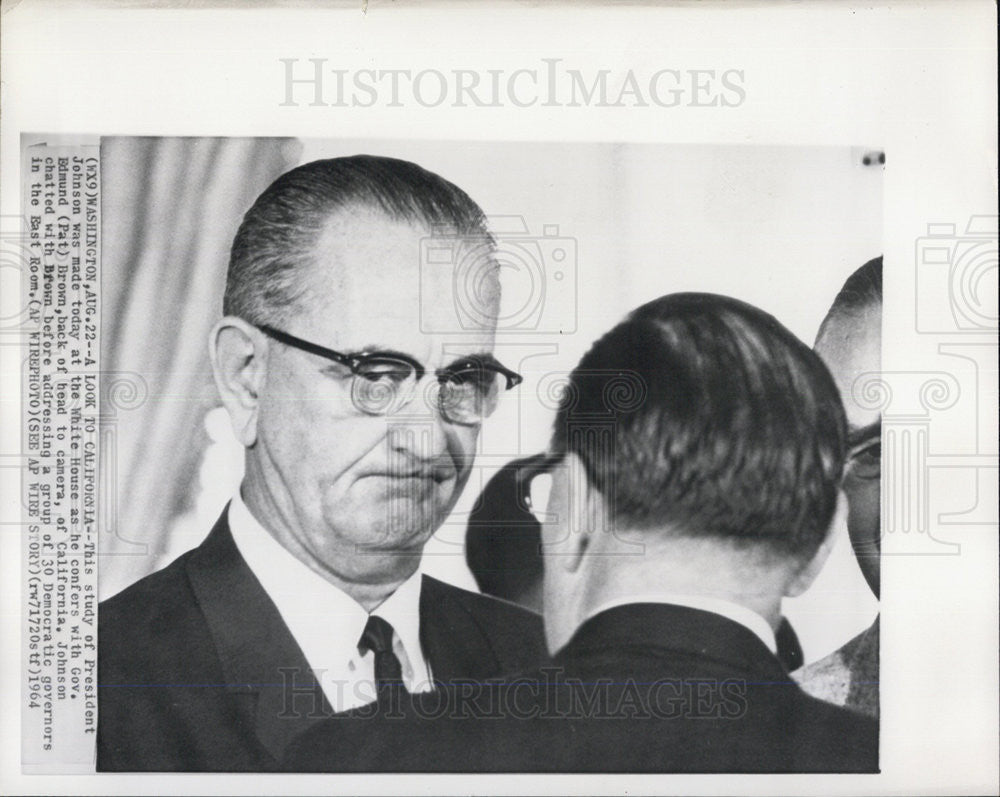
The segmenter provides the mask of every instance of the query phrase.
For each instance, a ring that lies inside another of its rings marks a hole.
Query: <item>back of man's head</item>
[[[392,221],[420,224],[436,233],[491,241],[483,211],[464,191],[436,174],[405,160],[367,155],[311,161],[280,176],[258,198],[245,215],[232,246],[223,306],[223,314],[237,316],[254,323],[278,323],[286,318],[297,301],[306,293],[307,282],[301,272],[311,263],[316,243],[332,216],[339,212],[374,211]]]
[[[686,293],[664,296],[641,307],[596,342],[574,370],[556,421],[552,446],[555,455],[574,453],[581,460],[590,486],[602,495],[613,527],[716,542],[797,560],[809,560],[825,540],[836,506],[845,450],[845,419],[836,386],[819,358],[773,317],[741,301],[712,294]]]

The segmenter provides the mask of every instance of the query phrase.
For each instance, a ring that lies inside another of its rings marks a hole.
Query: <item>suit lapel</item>
[[[421,644],[425,657],[429,660],[433,677],[438,683],[459,679],[481,680],[501,675],[501,664],[485,632],[461,600],[462,591],[426,575],[423,576],[420,602],[420,627]]]
[[[270,756],[279,762],[292,739],[332,712],[305,657],[270,598],[239,553],[229,529],[225,510],[206,540],[193,553],[187,564],[188,576],[215,643],[227,687],[247,726]],[[482,680],[502,675],[502,666],[487,634],[462,600],[463,591],[424,575],[420,601],[420,641],[435,680],[445,682],[460,679]]]
[[[245,721],[261,744],[278,762],[292,738],[332,711],[304,655],[272,602],[238,551],[227,523],[227,508],[204,543],[193,554],[187,565],[188,576],[215,643],[227,686]]]

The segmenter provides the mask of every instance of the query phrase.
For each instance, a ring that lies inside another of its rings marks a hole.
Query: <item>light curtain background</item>
[[[99,579],[101,598],[160,568],[201,539],[187,539],[178,523],[198,496],[197,479],[209,441],[204,424],[206,413],[218,403],[207,355],[208,331],[219,316],[231,240],[243,214],[258,193],[298,159],[301,146],[292,139],[263,139],[108,137],[102,139],[102,216],[101,511]]]
[[[105,507],[99,578],[103,599],[200,543],[240,481],[242,457],[211,384],[206,345],[208,330],[219,316],[229,246],[243,212],[268,182],[291,165],[323,157],[367,153],[410,159],[461,186],[483,207],[499,231],[504,298],[497,356],[526,377],[483,428],[476,467],[459,504],[425,549],[424,572],[470,589],[475,585],[464,563],[462,544],[468,512],[483,485],[507,460],[544,450],[554,413],[553,389],[596,338],[639,304],[671,291],[694,290],[729,294],[769,311],[809,344],[842,282],[854,269],[882,252],[882,167],[862,165],[863,148],[351,140],[105,138],[102,144],[104,197],[103,395],[102,497]],[[807,660],[820,658],[868,626],[878,611],[840,527],[833,556],[810,592],[786,603],[786,612],[801,637]],[[564,261],[553,259],[558,249],[571,255]]]

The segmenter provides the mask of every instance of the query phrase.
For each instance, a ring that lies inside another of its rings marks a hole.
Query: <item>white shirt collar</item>
[[[238,550],[274,604],[319,680],[325,694],[335,711],[345,711],[373,700],[373,653],[360,654],[357,647],[369,616],[365,609],[346,593],[307,566],[286,549],[256,520],[237,491],[228,508],[228,523]],[[404,682],[411,693],[431,689],[431,671],[420,644],[420,600],[422,575],[419,569],[371,613],[391,623],[395,632],[393,647],[402,665]]]
[[[661,603],[682,606],[718,614],[744,626],[755,634],[768,648],[772,653],[777,654],[777,646],[774,632],[769,623],[760,615],[746,607],[724,599],[706,596],[677,593],[643,593],[622,596],[601,604],[594,610],[590,612],[587,619],[614,607],[636,603]]]

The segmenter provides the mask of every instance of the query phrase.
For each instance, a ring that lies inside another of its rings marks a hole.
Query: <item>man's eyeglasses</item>
[[[881,446],[880,439],[876,438],[861,445],[850,451],[847,461],[847,473],[855,479],[878,479],[881,475]]]
[[[342,365],[352,373],[351,395],[354,405],[359,411],[373,415],[388,415],[399,411],[413,400],[417,385],[428,372],[423,365],[405,354],[393,352],[376,352],[356,354],[345,354],[302,339],[267,325],[257,325],[263,332],[276,341]],[[496,408],[501,393],[522,383],[522,376],[506,368],[490,355],[475,355],[461,359],[433,373],[438,384],[437,407],[442,416],[450,422],[465,425],[477,425],[492,414]]]
[[[846,473],[852,478],[869,480],[881,478],[881,421],[876,421],[868,426],[851,433],[849,437]]]

